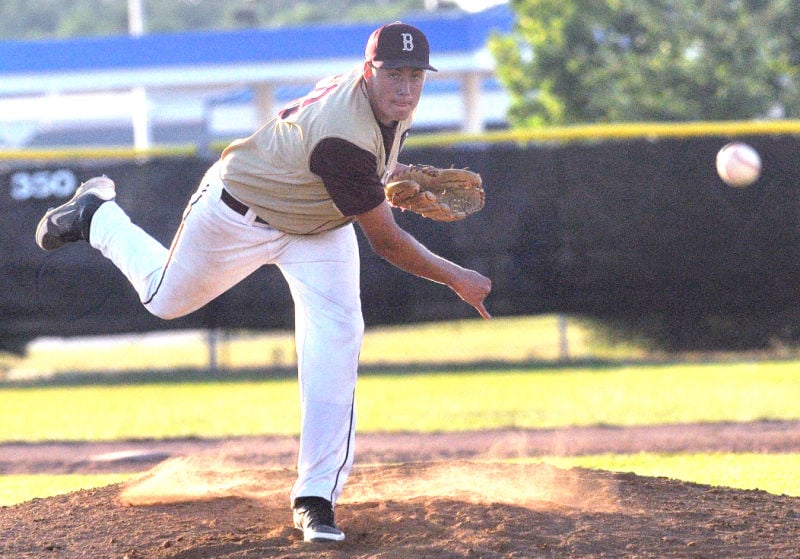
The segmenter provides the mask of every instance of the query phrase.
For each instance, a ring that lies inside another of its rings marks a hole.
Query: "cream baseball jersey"
[[[373,114],[367,95],[360,67],[350,72],[320,81],[309,94],[290,103],[250,137],[233,142],[221,155],[220,174],[227,190],[273,227],[279,230],[295,234],[312,234],[336,228],[353,221],[353,214],[342,203],[349,195],[363,195],[382,199],[381,178],[396,165],[403,137],[411,124],[411,119],[399,122],[391,135],[381,128]],[[341,150],[343,162],[337,172],[326,166],[330,175],[339,179],[336,186],[340,202],[338,206],[330,188],[319,174],[312,170],[314,159],[323,143],[329,160],[333,149]],[[355,149],[374,155],[374,170],[349,177],[346,156]],[[385,138],[391,140],[391,145],[385,145]]]

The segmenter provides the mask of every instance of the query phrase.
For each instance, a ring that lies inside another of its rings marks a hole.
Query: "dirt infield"
[[[800,498],[708,486],[667,479],[581,469],[560,469],[537,463],[520,464],[501,460],[547,454],[575,455],[602,452],[678,452],[705,451],[800,452],[800,422],[760,422],[748,424],[690,425],[634,428],[597,428],[420,435],[361,435],[358,440],[357,465],[336,514],[348,538],[340,544],[303,544],[298,531],[291,529],[288,496],[297,444],[295,438],[271,437],[225,440],[138,441],[100,444],[70,443],[0,445],[0,473],[141,472],[132,482],[0,508],[0,558],[204,559],[307,558],[571,558],[800,558]]]

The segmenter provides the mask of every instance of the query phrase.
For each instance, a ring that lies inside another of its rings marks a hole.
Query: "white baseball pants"
[[[267,264],[276,264],[288,283],[294,302],[301,413],[302,417],[297,480],[291,492],[291,500],[303,496],[321,496],[335,504],[346,481],[353,463],[355,419],[354,400],[358,361],[364,329],[360,300],[360,271],[358,246],[352,225],[315,235],[294,235],[281,232],[256,221],[252,210],[242,217],[220,200],[222,185],[216,164],[210,168],[185,210],[182,221],[169,250],[133,223],[115,201],[104,203],[94,215],[91,226],[91,244],[116,265],[132,284],[146,308],[155,315],[167,319],[180,317],[197,310],[232,287],[260,267]]]

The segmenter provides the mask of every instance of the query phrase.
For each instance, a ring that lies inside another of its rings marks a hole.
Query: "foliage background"
[[[514,99],[509,115],[513,125],[521,127],[585,122],[674,121],[796,117],[800,112],[797,81],[800,56],[800,16],[795,3],[789,0],[513,0],[511,4],[518,17],[514,33],[495,37],[490,46],[499,63],[499,77]]]

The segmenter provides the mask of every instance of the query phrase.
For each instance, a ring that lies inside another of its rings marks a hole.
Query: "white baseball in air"
[[[744,187],[750,185],[758,179],[761,173],[762,165],[761,158],[757,151],[748,144],[741,142],[731,142],[721,148],[716,157],[716,166],[718,174],[725,183],[734,187]]]

